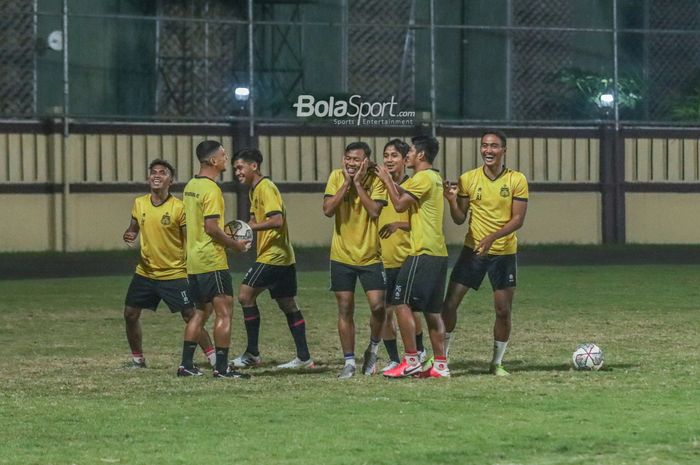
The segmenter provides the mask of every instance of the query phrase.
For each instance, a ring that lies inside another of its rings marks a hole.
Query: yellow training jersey
[[[380,237],[381,255],[383,263],[385,268],[399,268],[403,263],[411,251],[410,233],[401,229],[398,229],[386,239]],[[378,223],[378,231],[385,225],[397,222],[409,222],[409,212],[398,213],[393,206],[390,202],[387,206],[382,209]],[[406,175],[400,183],[402,184],[409,179]]]
[[[377,220],[370,218],[369,214],[362,204],[353,185],[351,185],[343,200],[335,210],[335,226],[332,238],[330,259],[334,261],[351,265],[364,266],[381,262],[378,233]],[[365,190],[371,199],[386,205],[387,201],[387,194],[385,186],[376,176],[368,174],[363,184]],[[326,187],[325,196],[334,196],[344,183],[344,175],[341,169],[331,171]]]
[[[215,242],[204,230],[204,221],[208,218],[216,218],[221,229],[224,225],[224,201],[222,192],[217,183],[208,177],[196,176],[185,185],[183,196],[187,221],[187,273],[192,274],[199,274],[228,269],[228,264],[224,246]]]
[[[257,232],[257,262],[273,265],[290,265],[295,263],[294,252],[289,237],[286,210],[277,186],[268,178],[263,178],[250,190],[249,195],[251,207],[251,215],[255,216],[255,221],[259,223],[276,214],[281,214],[283,218],[283,225],[277,229],[270,229]]]
[[[185,215],[183,202],[171,195],[161,204],[157,206],[153,205],[150,194],[135,198],[131,213],[132,218],[138,222],[140,237],[140,258],[135,273],[144,277],[157,280],[165,280],[186,278],[184,232],[180,229],[185,227]]]
[[[401,185],[408,194],[419,202],[410,209],[411,236],[411,255],[433,255],[437,257],[447,257],[447,247],[445,243],[445,235],[442,231],[443,213],[445,209],[444,199],[442,195],[442,178],[435,169],[420,170]]]
[[[491,179],[486,175],[483,166],[466,172],[459,177],[458,196],[469,198],[469,205],[470,213],[468,230],[465,241],[465,247],[474,249],[484,237],[500,229],[511,219],[513,200],[528,201],[528,184],[524,175],[520,172],[504,168],[501,174],[495,179]],[[515,232],[494,241],[488,253],[492,255],[502,255],[513,254],[517,252],[517,238]]]

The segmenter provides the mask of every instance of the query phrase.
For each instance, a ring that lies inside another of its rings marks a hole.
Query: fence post
[[[600,173],[602,216],[602,244],[624,244],[626,240],[625,223],[625,194],[624,185],[625,181],[624,164],[624,146],[620,131],[616,130],[615,125],[602,125],[601,129],[600,144]]]

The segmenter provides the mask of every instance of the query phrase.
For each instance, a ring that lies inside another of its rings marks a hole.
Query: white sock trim
[[[492,365],[501,365],[503,357],[505,353],[507,347],[508,341],[498,341],[494,340],[493,352]]]

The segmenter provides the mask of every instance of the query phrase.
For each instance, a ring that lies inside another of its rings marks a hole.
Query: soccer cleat
[[[279,365],[275,368],[282,369],[310,369],[315,368],[315,364],[311,358],[305,361],[302,361],[297,357],[289,362]]]
[[[183,377],[202,376],[203,374],[199,368],[193,364],[192,368],[187,368],[183,366],[180,366],[177,371],[177,377]]]
[[[497,365],[493,364],[490,367],[490,373],[496,376],[509,376],[510,374],[511,373],[507,372],[501,364]]]
[[[132,360],[128,362],[125,363],[124,368],[131,369],[135,369],[146,368],[147,366],[144,358],[139,360]]]
[[[239,379],[248,379],[252,376],[242,373],[233,369],[230,366],[225,373],[221,373],[215,369],[213,372],[213,378]]]
[[[368,347],[363,356],[363,360],[362,373],[367,376],[372,375],[376,373],[377,354],[373,353],[369,347]]]
[[[421,364],[411,365],[407,363],[405,357],[400,364],[394,368],[386,371],[382,374],[386,377],[391,378],[399,378],[417,376],[421,373]]]
[[[419,353],[419,360],[422,365],[427,359],[427,352],[425,349],[420,352]],[[434,357],[431,357],[431,361],[433,358]]]
[[[391,362],[381,369],[382,373],[383,373],[396,367],[400,364],[400,362],[390,361]]]
[[[262,358],[258,355],[254,355],[246,351],[238,357],[228,363],[236,368],[242,368],[258,366],[262,363]]]
[[[356,369],[357,368],[353,365],[345,365],[341,371],[338,375],[339,380],[340,379],[348,379],[354,376]]]
[[[420,378],[450,378],[450,372],[447,363],[444,361],[439,361],[437,362],[432,362],[430,366],[426,369],[423,369],[420,374]]]

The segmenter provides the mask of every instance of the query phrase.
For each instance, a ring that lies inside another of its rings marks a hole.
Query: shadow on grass
[[[243,370],[245,373],[249,374],[253,377],[284,377],[289,376],[310,375],[327,373],[331,371],[331,367],[325,366],[318,366],[314,368],[300,369],[278,369],[273,366],[266,367],[266,366]]]
[[[508,362],[504,364],[505,368],[511,373],[524,372],[562,372],[575,371],[570,364],[530,364],[519,360]],[[458,373],[453,373],[453,377],[464,376],[478,374],[489,374],[490,363],[482,360],[462,360],[451,362],[449,365],[451,370],[466,370],[466,372]],[[633,368],[638,368],[638,365],[630,364],[617,364],[605,366],[599,371],[608,372]]]

